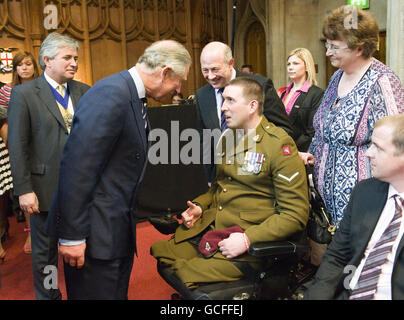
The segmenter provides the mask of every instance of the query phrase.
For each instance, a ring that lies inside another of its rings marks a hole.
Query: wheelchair
[[[188,300],[300,300],[304,296],[300,292],[306,283],[313,277],[315,270],[305,273],[304,269],[307,265],[303,258],[309,253],[310,249],[305,232],[289,241],[281,241],[252,243],[249,248],[248,253],[253,256],[258,257],[263,261],[263,267],[258,270],[254,269],[246,262],[235,262],[235,265],[243,272],[244,276],[240,280],[228,282],[224,282],[200,284],[197,288],[193,289],[188,288],[177,276],[170,266],[157,262],[157,270],[160,275],[174,290],[178,292],[178,296],[174,295],[177,299]],[[167,234],[168,230],[157,229]],[[155,220],[152,224],[156,227]]]

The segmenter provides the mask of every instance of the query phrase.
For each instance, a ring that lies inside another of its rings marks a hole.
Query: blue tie
[[[226,119],[224,114],[222,110],[221,112],[221,130],[222,132],[228,128],[226,123]],[[222,94],[224,90],[224,88],[220,88],[218,91],[222,97],[222,105],[223,103],[223,98]]]

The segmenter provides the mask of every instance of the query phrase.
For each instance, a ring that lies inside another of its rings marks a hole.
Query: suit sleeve
[[[264,112],[265,117],[271,122],[277,126],[283,129],[294,139],[293,132],[288,116],[285,110],[285,108],[274,87],[271,79],[268,79],[265,84],[264,89],[265,93]]]
[[[130,101],[123,98],[128,96],[123,91],[121,83],[115,83],[96,86],[81,99],[74,117],[74,121],[70,135],[66,143],[62,158],[57,196],[57,203],[55,207],[59,212],[58,237],[70,240],[80,240],[89,237],[90,223],[87,209],[90,205],[93,197],[93,191],[108,161],[125,123],[125,110],[130,107]],[[123,94],[115,94],[119,91]]]
[[[11,168],[13,178],[14,194],[17,196],[32,192],[33,188],[31,180],[31,173],[29,159],[29,146],[31,142],[31,125],[28,104],[20,88],[17,87],[12,90],[8,110],[8,143]]]

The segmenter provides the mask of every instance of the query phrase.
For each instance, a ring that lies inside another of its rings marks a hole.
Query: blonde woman
[[[280,96],[284,105],[294,132],[295,141],[299,151],[303,152],[307,151],[315,132],[313,126],[313,118],[321,102],[324,91],[316,85],[317,83],[313,58],[309,50],[304,48],[297,48],[290,52],[287,59],[287,71],[291,83],[281,92]]]

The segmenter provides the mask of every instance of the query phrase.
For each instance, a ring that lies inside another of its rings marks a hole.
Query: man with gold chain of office
[[[239,77],[233,80],[226,86],[223,94],[224,102],[222,106],[228,128],[223,134],[218,145],[217,155],[222,159],[217,165],[216,180],[208,192],[187,203],[189,208],[182,213],[183,222],[177,229],[172,239],[158,242],[152,245],[151,253],[162,264],[171,265],[177,275],[188,287],[193,288],[201,283],[239,280],[244,275],[234,262],[247,260],[253,266],[260,261],[246,253],[251,242],[286,240],[296,235],[304,229],[308,219],[308,195],[306,173],[293,139],[282,129],[269,122],[263,115],[264,92],[260,84],[252,78]],[[237,136],[241,131],[243,138]]]
[[[59,289],[49,288],[44,285],[48,273],[44,270],[48,266],[58,266],[58,252],[57,239],[47,234],[44,227],[53,196],[57,186],[61,157],[63,149],[69,135],[75,108],[81,98],[90,87],[86,84],[73,80],[78,68],[78,55],[79,45],[76,40],[68,36],[53,32],[48,35],[41,45],[38,58],[43,74],[38,78],[13,88],[8,109],[8,139],[11,169],[15,195],[23,212],[30,215],[30,222],[32,253],[32,265],[35,295],[38,300],[61,299],[61,293]]]
[[[67,84],[68,83],[66,83],[62,85],[57,83],[56,90],[50,83],[50,87],[58,106],[62,116],[67,129],[70,134],[71,127],[73,120],[73,116],[74,112],[73,107],[70,97],[69,90]],[[48,79],[48,82],[54,81],[52,79]]]

